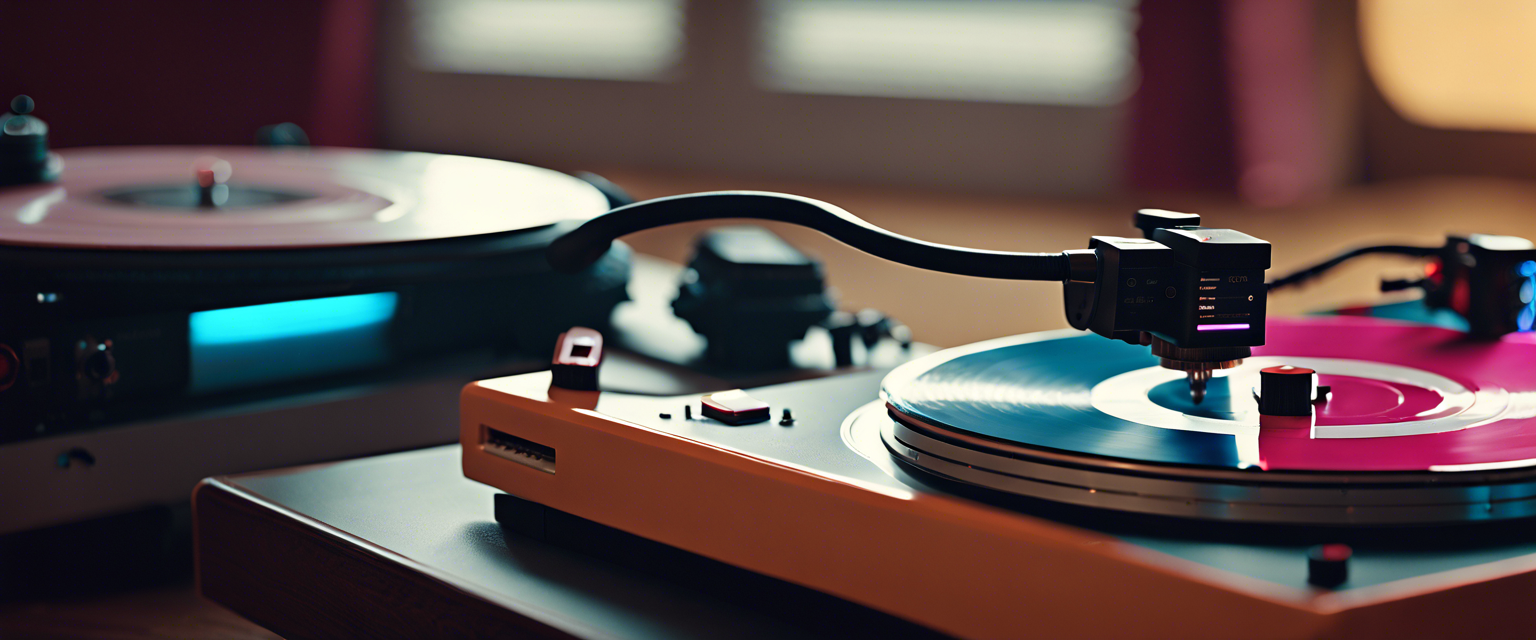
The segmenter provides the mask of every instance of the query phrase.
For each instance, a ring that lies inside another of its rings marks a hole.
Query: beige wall
[[[566,169],[617,166],[674,171],[712,171],[738,174],[945,187],[1009,193],[1103,194],[1120,185],[1125,107],[1079,107],[789,94],[763,91],[754,85],[755,67],[748,44],[754,40],[752,0],[717,0],[688,3],[688,41],[693,43],[674,81],[634,82],[443,73],[420,70],[414,63],[407,0],[386,2],[380,97],[384,146],[515,160]]]

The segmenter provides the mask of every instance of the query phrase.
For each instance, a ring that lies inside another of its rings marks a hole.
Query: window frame
[[[684,49],[674,72],[657,80],[607,80],[479,74],[429,70],[415,64],[411,0],[389,0],[383,10],[380,92],[382,135],[387,146],[510,159],[563,169],[620,167],[733,175],[817,179],[989,191],[1085,195],[1117,191],[1122,183],[1128,105],[1088,106],[1007,103],[781,92],[766,88],[756,54],[760,47],[759,4],[754,0],[693,1],[684,3]]]

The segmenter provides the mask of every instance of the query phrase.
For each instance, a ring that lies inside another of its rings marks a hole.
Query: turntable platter
[[[586,220],[609,209],[603,195],[582,180],[553,171],[509,162],[433,154],[323,148],[195,147],[72,148],[60,152],[65,166],[59,183],[0,189],[0,244],[49,248],[167,250],[319,248],[442,239],[540,228],[565,220]],[[232,170],[221,206],[197,207],[195,163],[210,157],[226,162]]]

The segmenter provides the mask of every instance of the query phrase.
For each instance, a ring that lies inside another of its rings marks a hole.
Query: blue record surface
[[[1102,381],[1123,373],[1158,365],[1146,348],[1079,332],[1060,332],[994,340],[936,354],[896,369],[883,383],[882,395],[894,411],[929,424],[1031,447],[1146,462],[1239,469],[1244,467],[1233,435],[1159,428],[1111,416],[1091,406],[1091,389]],[[1182,380],[1160,385],[1150,395],[1157,404],[1193,415],[1220,417],[1230,409],[1226,379],[1214,378],[1206,402],[1194,406]]]

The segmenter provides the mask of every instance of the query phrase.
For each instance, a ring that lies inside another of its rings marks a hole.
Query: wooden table
[[[280,637],[270,631],[200,597],[190,580],[164,585],[141,588],[122,593],[65,600],[19,602],[0,607],[0,638],[40,640],[80,640],[86,638],[109,640],[165,640],[198,638],[230,640],[270,640]]]

